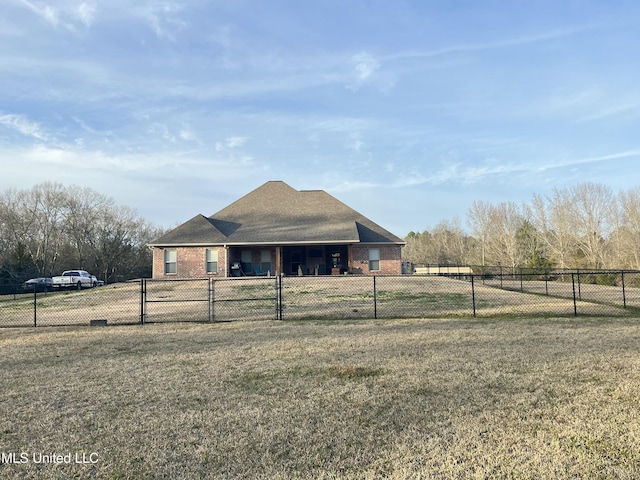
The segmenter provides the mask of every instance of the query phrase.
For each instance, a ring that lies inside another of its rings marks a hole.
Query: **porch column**
[[[282,272],[282,247],[276,245],[275,250],[275,275],[279,276]]]
[[[348,260],[347,264],[348,270],[347,268],[348,273],[352,273],[353,271],[354,266],[353,261],[354,261],[353,250],[353,245],[349,244],[347,248],[347,254]]]

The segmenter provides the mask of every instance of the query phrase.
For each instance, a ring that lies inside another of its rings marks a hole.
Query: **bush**
[[[586,274],[579,274],[578,278],[579,278],[580,283],[587,284],[591,284],[609,286],[617,286],[619,282],[618,281],[618,273],[588,273]]]

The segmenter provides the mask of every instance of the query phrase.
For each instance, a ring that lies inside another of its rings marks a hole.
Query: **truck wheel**
[[[80,290],[82,289],[82,284],[83,283],[79,282],[77,284],[77,289]]]

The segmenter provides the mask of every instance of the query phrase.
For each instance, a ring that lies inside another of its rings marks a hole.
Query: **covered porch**
[[[338,275],[350,271],[351,245],[289,245],[287,246],[238,246],[228,247],[228,268],[229,276],[291,275]]]

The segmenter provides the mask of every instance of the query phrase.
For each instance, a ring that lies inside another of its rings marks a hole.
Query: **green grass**
[[[109,479],[202,478],[308,478],[343,479],[380,478],[640,478],[640,323],[634,318],[525,319],[514,319],[250,322],[207,324],[161,324],[131,327],[7,329],[0,332],[0,368],[4,376],[0,394],[0,452],[99,454],[99,462],[92,465],[0,465],[0,478],[14,479],[103,478]]]

